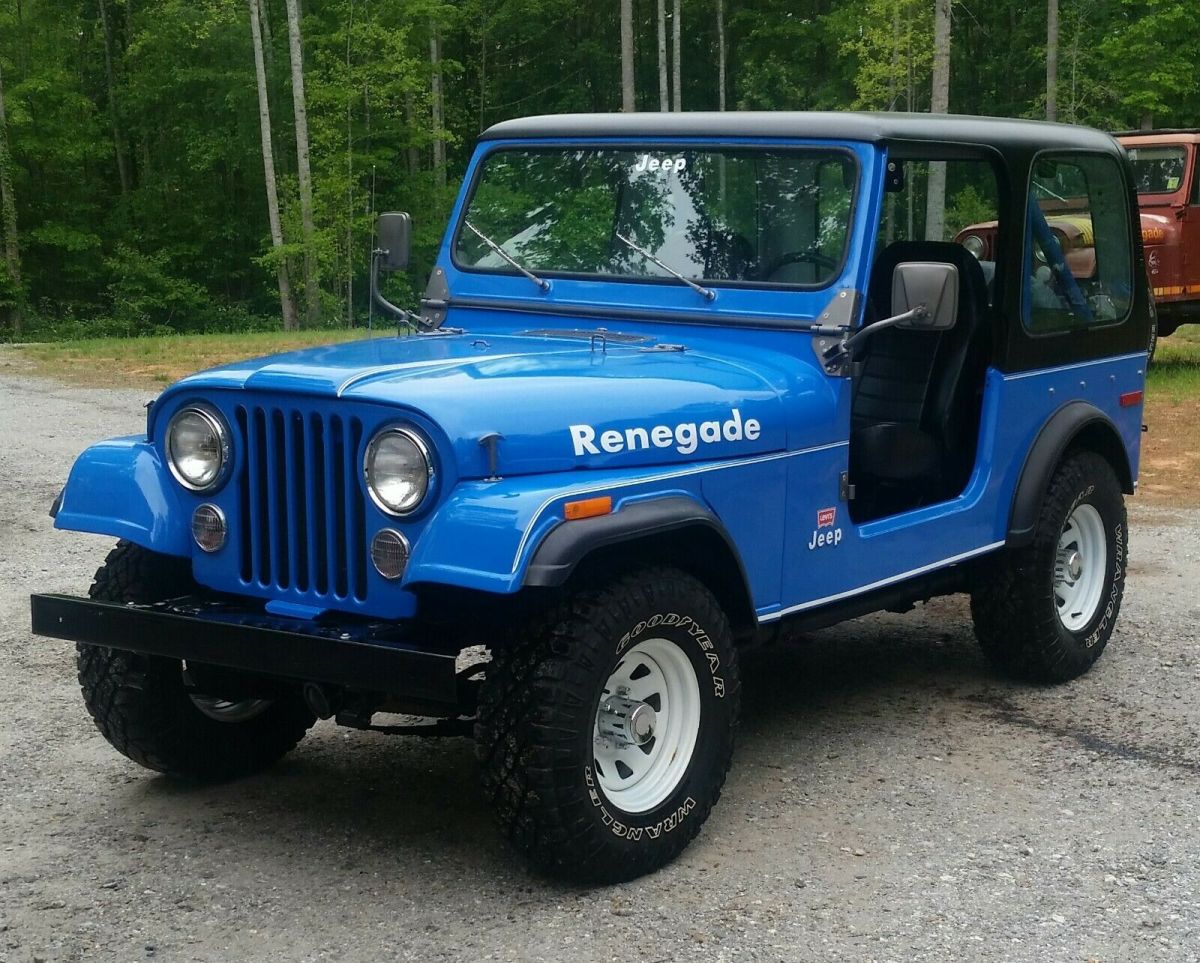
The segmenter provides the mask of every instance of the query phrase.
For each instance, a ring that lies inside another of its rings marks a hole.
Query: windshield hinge
[[[851,352],[846,348],[852,327],[858,318],[861,295],[856,289],[844,288],[836,293],[819,316],[817,323],[810,329],[813,334],[812,347],[823,370],[831,376],[843,377],[852,373],[850,361]]]
[[[449,305],[450,292],[444,269],[435,266],[431,273],[425,293],[421,300],[421,316],[430,326],[435,328],[439,326],[445,321]]]

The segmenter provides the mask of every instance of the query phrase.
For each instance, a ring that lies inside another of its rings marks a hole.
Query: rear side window
[[[1025,285],[1023,293],[1023,319],[1030,333],[1053,333],[1120,322],[1128,316],[1133,295],[1133,272],[1128,197],[1116,159],[1104,154],[1041,154],[1035,162],[1027,202],[1027,228],[1025,238]]]

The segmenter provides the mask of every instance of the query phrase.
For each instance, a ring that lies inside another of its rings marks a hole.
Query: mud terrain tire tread
[[[992,567],[988,567],[970,599],[976,636],[988,660],[1005,675],[1031,682],[1049,684],[1065,682],[1084,674],[1098,660],[1112,633],[1122,599],[1126,565],[1127,517],[1119,483],[1109,462],[1091,451],[1078,451],[1066,457],[1053,476],[1039,514],[1032,541],[1023,547],[1006,550]],[[1054,559],[1062,527],[1075,506],[1085,500],[1097,508],[1104,522],[1109,554],[1105,586],[1096,615],[1080,632],[1072,632],[1062,624],[1056,608],[1053,590]]]
[[[542,872],[583,883],[610,883],[642,876],[673,860],[696,835],[719,798],[731,762],[740,695],[740,679],[730,625],[715,598],[700,581],[672,567],[644,568],[597,586],[578,589],[518,626],[493,652],[482,691],[475,734],[484,792],[506,837]],[[695,808],[671,831],[636,844],[617,837],[597,816],[596,804],[582,778],[581,753],[580,725],[586,719],[582,745],[590,747],[598,689],[610,671],[614,641],[647,613],[663,606],[690,615],[706,629],[719,656],[725,688],[722,711],[728,719],[707,737],[712,752],[703,760],[699,742],[692,763]]]
[[[278,700],[258,716],[243,722],[220,722],[201,713],[190,700],[178,661],[103,647],[77,644],[78,678],[89,713],[104,738],[125,756],[145,767],[184,781],[215,782],[241,777],[266,769],[294,747],[316,720],[300,698]],[[129,542],[121,540],[98,570],[88,595],[101,601],[149,603],[185,594],[193,588],[188,561],[155,553]]]

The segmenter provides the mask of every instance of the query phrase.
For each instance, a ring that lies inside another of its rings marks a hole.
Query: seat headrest
[[[891,313],[892,275],[897,264],[908,262],[939,262],[952,264],[958,268],[960,284],[960,313],[968,304],[981,316],[987,312],[987,283],[982,267],[977,259],[961,245],[951,242],[902,240],[894,242],[884,249],[876,261],[872,274],[870,297],[876,311],[882,316]]]

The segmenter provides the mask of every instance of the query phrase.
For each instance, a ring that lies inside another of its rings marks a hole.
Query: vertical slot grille
[[[241,406],[235,416],[244,442],[245,464],[239,478],[240,573],[244,582],[321,602],[366,599],[367,578],[363,530],[365,523],[363,497],[358,480],[357,454],[364,434],[360,419],[298,410],[290,407]]]

